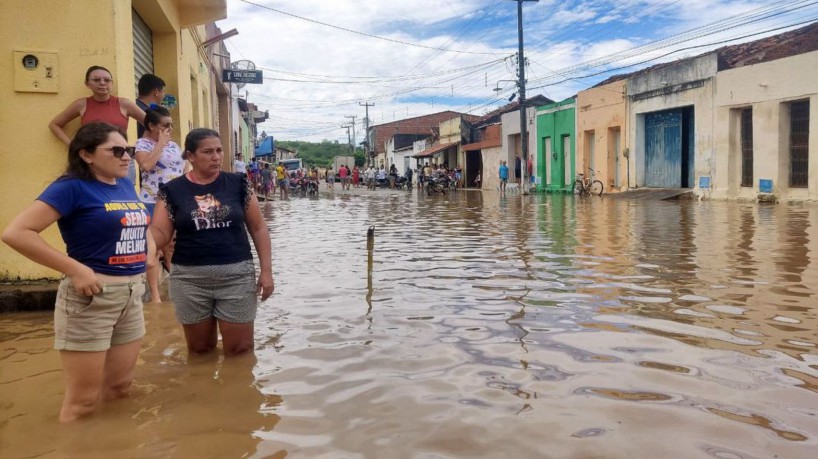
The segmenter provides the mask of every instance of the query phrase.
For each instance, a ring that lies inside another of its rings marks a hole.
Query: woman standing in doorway
[[[147,232],[148,212],[137,198],[133,183],[126,178],[133,148],[127,146],[123,131],[107,123],[90,123],[79,129],[69,146],[67,172],[46,188],[36,201],[18,215],[3,232],[2,241],[30,259],[64,274],[58,289],[54,314],[55,348],[59,349],[65,376],[66,390],[59,416],[61,422],[71,421],[94,412],[101,399],[113,399],[128,395],[145,327],[142,308],[142,296],[145,290],[144,274],[152,241]],[[56,222],[66,246],[67,254],[53,248],[39,234]]]

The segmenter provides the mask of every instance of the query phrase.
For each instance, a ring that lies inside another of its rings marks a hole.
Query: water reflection
[[[818,208],[803,206],[759,206],[733,203],[643,202],[551,196],[520,196],[470,192],[434,197],[385,192],[364,196],[346,194],[264,203],[263,212],[272,232],[277,291],[258,311],[256,360],[186,362],[183,338],[166,304],[149,312],[151,330],[138,372],[138,395],[74,431],[70,446],[93,455],[140,448],[154,457],[471,457],[762,457],[811,458],[818,443],[815,421],[818,416],[818,322],[815,304],[818,270],[814,262]],[[57,434],[33,435],[38,426],[51,426],[60,397],[59,366],[50,347],[48,316],[0,317],[0,410],[5,420],[0,456],[53,455],[65,448]],[[375,226],[375,247],[368,251],[366,231]]]

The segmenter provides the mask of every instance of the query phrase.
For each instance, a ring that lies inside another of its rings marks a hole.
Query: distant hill
[[[319,143],[315,142],[295,141],[276,141],[276,145],[297,151],[305,166],[327,167],[332,165],[333,158],[337,156],[349,156],[350,153],[349,146],[335,141],[325,140]],[[354,155],[356,164],[360,166],[364,166],[365,158],[362,148],[357,148]]]

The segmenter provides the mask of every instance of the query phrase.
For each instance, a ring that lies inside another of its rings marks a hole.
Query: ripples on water
[[[140,452],[143,457],[497,458],[628,457],[813,458],[818,444],[818,372],[816,315],[818,208],[687,202],[640,202],[544,196],[502,198],[492,193],[462,192],[450,196],[429,198],[406,193],[274,201],[263,209],[273,236],[276,294],[259,309],[256,359],[186,362],[183,339],[168,304],[147,307],[149,334],[141,359],[135,396],[123,403],[107,405],[92,422],[56,429],[53,421],[62,394],[58,357],[52,350],[49,318],[43,314],[0,317],[2,456],[64,456],[70,450],[108,458],[112,452]],[[372,271],[368,277],[365,232],[370,224],[376,227]]]

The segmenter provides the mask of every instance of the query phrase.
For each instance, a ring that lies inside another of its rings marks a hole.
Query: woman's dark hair
[[[198,128],[190,131],[187,135],[184,142],[185,150],[185,157],[189,154],[195,153],[201,141],[208,138],[221,138],[218,132],[214,130],[206,128]]]
[[[112,75],[112,74],[107,68],[100,66],[96,66],[96,65],[88,68],[85,75],[85,82],[89,82],[90,75],[93,71],[98,70],[103,70]]]
[[[68,152],[68,164],[64,175],[92,181],[95,177],[90,168],[90,165],[84,161],[80,154],[81,151],[93,152],[99,146],[107,141],[111,133],[119,133],[123,138],[127,138],[125,133],[120,128],[110,124],[102,122],[92,122],[81,127],[77,132],[69,145]]]
[[[156,106],[145,111],[144,125],[146,130],[150,130],[150,124],[158,125],[162,118],[166,117],[170,117],[169,111],[165,108],[161,106]]]

